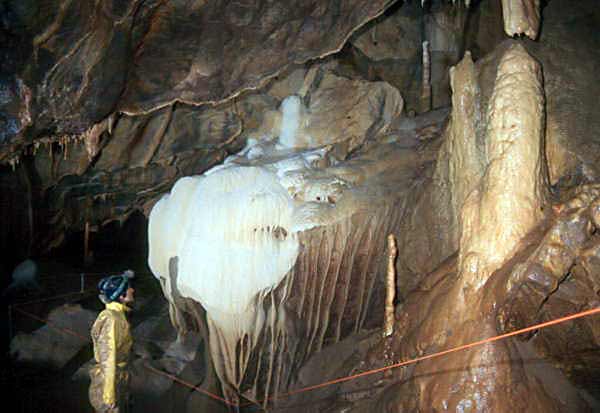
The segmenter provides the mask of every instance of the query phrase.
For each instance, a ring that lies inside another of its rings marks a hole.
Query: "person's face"
[[[135,300],[134,294],[135,290],[131,287],[129,287],[126,291],[126,292],[122,297],[121,299],[122,303],[126,304],[130,304],[134,302]]]

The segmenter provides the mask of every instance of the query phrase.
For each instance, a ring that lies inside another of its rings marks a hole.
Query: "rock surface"
[[[83,309],[80,305],[72,305],[66,304],[51,311],[48,317],[48,323],[30,334],[20,333],[13,338],[10,345],[10,354],[16,361],[24,363],[39,363],[58,370],[65,366],[79,351],[92,341],[89,332],[97,314],[92,311]]]
[[[428,144],[440,152],[436,164],[430,166],[436,178],[423,190],[438,192],[448,180],[446,195],[430,196],[446,215],[436,217],[443,222],[453,222],[458,231],[457,254],[438,257],[433,271],[403,286],[411,291],[396,309],[395,335],[391,340],[381,339],[355,357],[349,356],[331,372],[315,369],[319,361],[313,361],[313,370],[322,371],[308,382],[302,381],[292,388],[308,386],[444,350],[598,306],[598,278],[595,272],[598,238],[594,221],[598,200],[598,185],[580,186],[551,209],[543,162],[543,92],[538,63],[519,45],[506,43],[495,54],[474,65],[468,55],[452,72],[455,104],[441,145]],[[593,392],[598,388],[593,377],[598,368],[597,352],[587,350],[597,347],[597,320],[592,317],[524,336],[495,342],[402,368],[298,395],[283,403],[281,411],[301,411],[297,406],[309,402],[323,411],[413,411],[430,409],[460,411],[591,411],[598,406],[572,384]],[[515,112],[494,110],[513,96],[521,96],[516,105],[525,104],[527,108]],[[443,244],[451,252],[447,238],[433,238],[429,245]],[[473,220],[483,212],[499,214],[494,219]],[[513,116],[512,121],[497,123],[498,114]],[[474,196],[491,201],[488,205],[468,200]],[[493,172],[504,159],[512,162],[503,164],[501,175]],[[474,222],[479,225],[476,237],[470,237]],[[519,187],[511,191],[501,191],[499,185]],[[505,217],[511,217],[511,223],[500,224]],[[522,79],[516,84],[505,86],[515,79]],[[362,345],[368,346],[369,339],[363,338]],[[453,210],[459,215],[448,219]]]
[[[511,37],[522,34],[526,35],[534,41],[537,37],[540,25],[541,13],[539,0],[502,0],[502,5],[504,21],[504,30],[507,35]]]
[[[400,169],[393,165],[411,152],[392,146],[368,150],[402,110],[402,100],[397,92],[386,83],[371,84],[343,79],[324,67],[315,66],[308,73],[302,89],[284,101],[280,113],[267,114],[274,120],[253,133],[262,140],[249,139],[247,147],[204,175],[180,180],[171,193],[156,204],[150,216],[150,266],[160,280],[171,305],[172,318],[182,334],[201,325],[199,306],[205,307],[210,335],[210,353],[227,398],[234,402],[240,395],[260,403],[286,388],[296,367],[326,343],[337,342],[378,319],[379,312],[373,307],[383,288],[375,279],[382,267],[375,250],[382,249],[387,232],[395,231],[399,217],[392,208],[396,197],[390,189],[410,172],[408,164]],[[229,253],[223,264],[210,254],[210,245],[221,242]],[[277,257],[267,256],[264,262],[265,249],[276,251]],[[365,153],[361,158],[345,160],[349,154]],[[345,93],[330,94],[344,84]],[[221,206],[213,211],[206,202]],[[252,258],[244,258],[248,250],[252,251]],[[214,231],[208,242],[202,239]],[[209,201],[202,198],[214,192]]]
[[[218,0],[198,3],[127,0],[98,3],[89,1],[56,0],[42,6],[8,2],[4,8],[11,17],[7,30],[25,44],[24,56],[14,56],[13,78],[6,83],[5,106],[10,104],[16,109],[9,109],[8,126],[2,141],[1,159],[20,154],[14,150],[40,138],[44,130],[51,130],[56,137],[80,135],[116,111],[128,114],[146,114],[171,105],[177,101],[195,105],[222,102],[249,89],[255,89],[293,63],[301,63],[336,52],[355,29],[381,13],[390,2],[350,0],[332,5],[315,1],[304,3],[298,8],[267,2],[231,3]],[[34,128],[23,133],[24,125]]]
[[[599,284],[598,117],[596,67],[599,60],[597,3],[593,0],[540,2],[535,0],[460,2],[368,2],[357,0],[336,3],[306,2],[291,8],[264,1],[245,2],[83,1],[58,0],[39,3],[10,1],[0,4],[2,55],[0,89],[0,214],[6,217],[0,239],[2,251],[51,249],[85,227],[110,231],[137,209],[149,214],[156,201],[182,177],[237,168],[264,168],[276,177],[295,206],[294,225],[263,228],[273,242],[296,237],[298,250],[291,267],[245,297],[232,317],[216,313],[213,304],[226,303],[246,280],[241,270],[213,291],[210,304],[188,280],[205,276],[209,254],[197,263],[174,260],[178,238],[162,237],[166,254],[158,277],[168,301],[169,319],[178,331],[156,331],[152,343],[136,348],[137,390],[144,394],[144,410],[163,404],[179,411],[217,410],[219,402],[161,377],[144,382],[148,366],[174,373],[234,401],[252,402],[275,411],[513,411],[596,411],[599,325],[593,317],[454,355],[288,397],[288,391],[484,338],[598,305]],[[398,239],[396,333],[388,341],[380,341],[385,269],[384,239],[389,231]],[[295,133],[287,133],[281,109],[290,97],[300,103]],[[402,115],[419,108],[429,76],[434,108],[452,103],[452,110]],[[217,207],[239,218],[248,211],[232,202]],[[431,67],[421,67],[423,40],[429,41]],[[537,38],[535,42],[523,38],[500,45],[507,35]],[[183,213],[173,233],[187,228]],[[223,321],[229,318],[238,320],[236,330]]]

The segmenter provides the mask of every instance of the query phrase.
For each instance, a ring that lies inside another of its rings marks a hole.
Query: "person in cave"
[[[123,274],[109,276],[101,280],[98,285],[100,293],[99,298],[107,307],[100,313],[93,326],[91,332],[96,363],[90,370],[91,383],[89,390],[90,403],[97,412],[123,413],[130,411],[128,360],[133,343],[130,329],[130,325],[127,317],[134,302],[134,291],[131,281],[134,275],[133,271],[127,270]]]

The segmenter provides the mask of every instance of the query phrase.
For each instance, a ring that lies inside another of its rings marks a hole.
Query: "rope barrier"
[[[98,292],[98,288],[94,287],[93,288],[80,290],[54,296],[41,298],[41,299],[32,300],[23,302],[17,302],[11,305],[14,307],[17,306],[23,306],[32,304],[37,303],[45,302],[57,299],[79,294],[79,295],[84,296],[94,293]],[[144,285],[144,282],[148,282],[148,280],[143,280],[145,281],[136,280],[134,285]],[[90,275],[90,273],[85,273],[85,275]],[[149,281],[153,282],[155,280],[149,280]]]
[[[76,291],[59,295],[44,298],[40,299],[23,302],[19,302],[12,305],[13,309],[15,307],[28,305],[36,303],[51,301],[57,299],[75,295],[81,295],[82,297],[93,293],[97,291],[97,289],[89,289],[82,291]]]
[[[28,312],[17,307],[13,307],[13,309],[22,314],[36,320],[46,324],[50,327],[65,333],[90,342],[90,338],[82,335],[72,330],[65,327],[61,327],[52,322],[47,319],[42,318]]]
[[[443,356],[452,353],[515,336],[528,332],[541,329],[568,321],[600,313],[600,307],[592,309],[531,326],[511,332],[459,346],[431,354],[396,363],[391,365],[336,379],[284,393],[258,401],[260,403],[274,400],[332,385],[352,380],[361,377],[383,372],[388,370],[413,364],[418,362]]]
[[[572,320],[600,313],[600,307],[598,307],[527,327],[515,331],[476,341],[431,354],[396,363],[391,365],[335,379],[283,393],[277,396],[268,397],[258,401],[242,404],[232,402],[185,381],[175,376],[150,366],[145,366],[151,371],[155,373],[169,378],[173,381],[221,402],[230,406],[239,408],[285,398],[298,394],[341,383],[382,372],[450,354],[504,339],[520,335],[521,334],[545,328]],[[87,340],[89,339],[69,329],[57,326],[45,319],[38,317],[19,308],[15,308],[15,310],[25,315],[45,323],[51,327],[71,335]]]
[[[146,365],[145,367],[153,372],[167,377],[178,383],[186,386],[192,389],[231,406],[239,407],[238,404],[229,401],[219,396],[184,381],[175,376]],[[82,335],[70,329],[61,327],[45,319],[18,308],[13,308],[24,315],[46,324],[51,328],[90,342],[90,338]]]
[[[169,378],[176,382],[208,396],[214,399],[234,407],[239,407],[239,404],[231,402],[221,397],[182,380],[175,376],[146,365],[145,367],[155,373]],[[46,324],[51,328],[87,341],[90,341],[90,337],[86,337],[70,329],[58,326],[47,319],[42,318],[28,312],[19,308],[13,308],[17,311],[26,316]],[[148,341],[142,338],[141,338],[142,341]]]
[[[48,319],[41,317],[35,315],[22,309],[15,305],[9,307],[22,314],[38,321],[46,324],[50,327],[66,333],[83,339],[90,342],[90,337],[83,336],[76,332],[65,327],[61,327],[57,326]],[[149,342],[153,341],[143,337],[136,337],[135,340]]]
[[[146,368],[155,373],[169,378],[176,382],[189,388],[195,391],[197,391],[208,396],[209,397],[224,403],[225,404],[234,407],[242,407],[237,403],[232,402],[210,392],[190,383],[188,383],[179,378],[178,377],[157,369],[151,366],[145,365]]]

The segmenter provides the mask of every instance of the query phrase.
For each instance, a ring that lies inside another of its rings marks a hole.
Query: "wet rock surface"
[[[310,1],[296,8],[268,2],[234,3],[215,1],[197,3],[149,1],[76,2],[56,0],[43,5],[8,2],[2,7],[6,17],[6,32],[27,46],[20,55],[12,56],[14,64],[4,87],[3,105],[13,102],[18,109],[8,110],[6,122],[12,135],[3,137],[2,160],[14,153],[14,148],[29,143],[47,128],[59,135],[79,135],[116,111],[132,115],[149,113],[178,101],[194,105],[222,102],[248,89],[255,89],[293,63],[300,63],[338,51],[352,31],[381,13],[387,5],[386,1],[347,1],[331,4]],[[34,129],[25,134],[19,133],[25,124],[32,124]]]
[[[2,66],[0,72],[0,214],[6,217],[0,247],[25,239],[20,252],[47,251],[64,243],[67,233],[127,220],[137,209],[147,213],[180,177],[200,174],[231,159],[239,165],[256,165],[263,159],[256,153],[275,146],[273,132],[281,127],[280,105],[288,95],[298,95],[305,111],[303,150],[315,146],[328,154],[297,179],[310,183],[291,193],[314,209],[310,228],[300,232],[301,249],[293,267],[277,286],[261,293],[256,305],[265,317],[251,334],[233,339],[210,322],[204,307],[175,290],[176,272],[160,280],[168,301],[161,314],[140,325],[135,352],[135,389],[143,397],[137,408],[147,411],[163,405],[179,411],[220,411],[224,404],[163,377],[145,375],[149,367],[172,374],[234,401],[249,402],[277,411],[367,412],[379,411],[488,411],[581,412],[597,410],[600,324],[595,316],[424,362],[293,395],[289,391],[453,347],[600,305],[600,192],[598,188],[598,118],[596,68],[598,62],[596,2],[555,0],[542,5],[537,0],[471,2],[471,8],[439,1],[390,4],[386,1],[307,2],[292,8],[273,2],[183,2],[145,1],[79,2],[59,0],[42,3],[8,1],[1,5]],[[399,243],[395,336],[380,340],[385,270],[384,239],[391,231]],[[416,116],[423,90],[422,41],[429,40],[433,107],[453,106]],[[278,227],[271,232],[276,240],[290,236],[289,230]],[[522,38],[504,43],[505,33],[539,39],[535,42]]]
[[[58,370],[64,367],[82,348],[90,343],[91,339],[88,333],[96,317],[95,313],[80,306],[67,304],[49,312],[47,324],[30,334],[18,334],[12,339],[10,354],[19,363],[41,364],[48,365],[49,368]],[[73,332],[70,334],[64,331]]]

